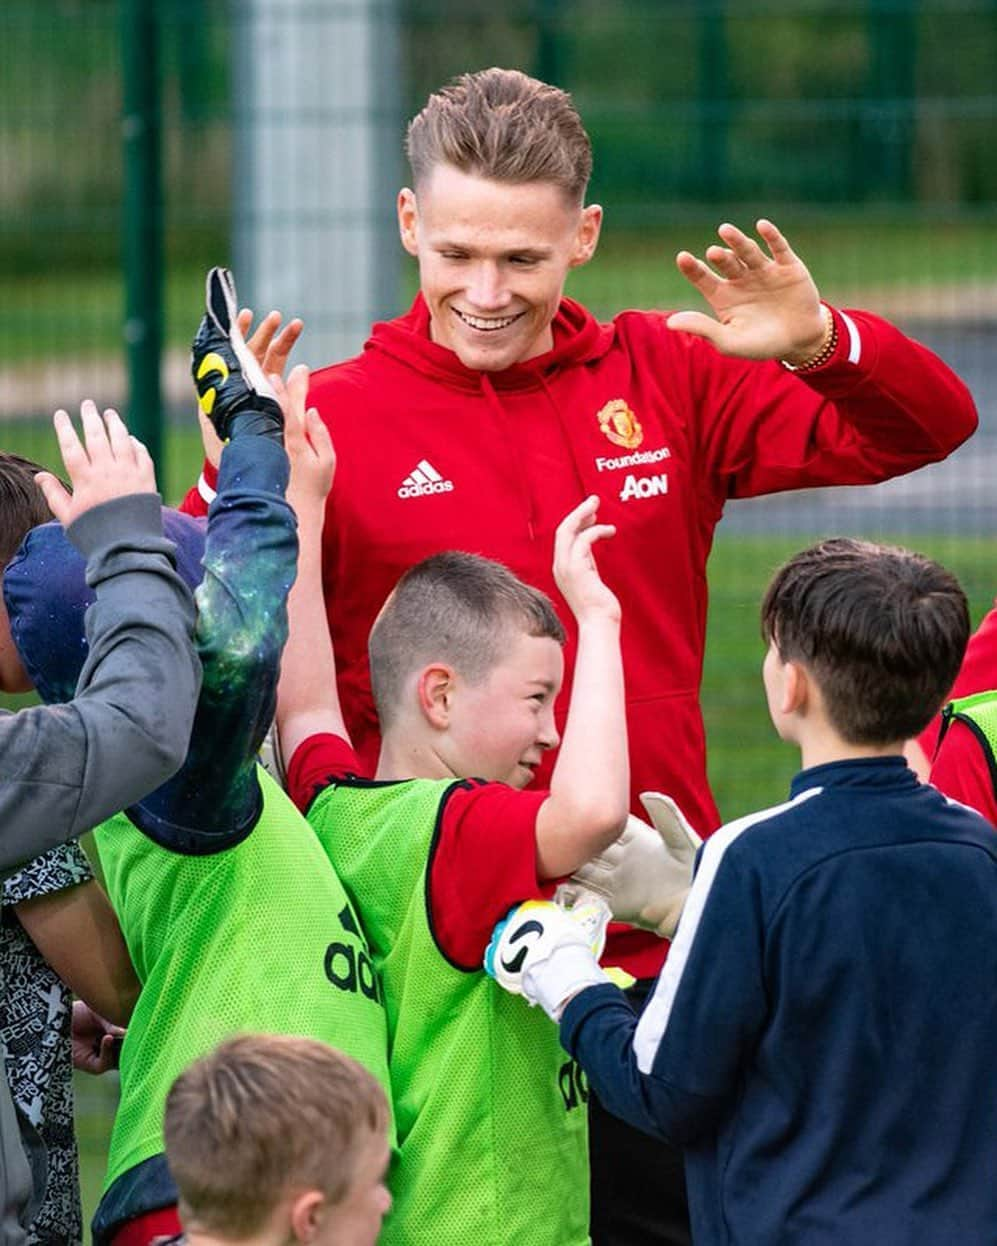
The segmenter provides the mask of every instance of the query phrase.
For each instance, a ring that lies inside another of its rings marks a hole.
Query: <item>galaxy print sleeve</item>
[[[195,594],[198,614],[194,640],[203,666],[203,681],[186,761],[178,774],[128,815],[152,839],[175,851],[194,854],[210,853],[237,843],[250,832],[260,814],[261,796],[256,778],[256,755],[274,714],[280,656],[287,636],[286,600],[296,572],[297,543],[295,518],[284,496],[288,478],[288,460],[281,445],[267,438],[248,436],[231,440],[222,456],[217,495],[208,512],[203,579]]]

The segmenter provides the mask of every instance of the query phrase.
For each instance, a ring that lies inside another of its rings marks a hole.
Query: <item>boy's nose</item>
[[[560,736],[554,721],[553,713],[552,712],[542,725],[541,732],[538,741],[541,747],[547,750],[556,748],[560,742]]]

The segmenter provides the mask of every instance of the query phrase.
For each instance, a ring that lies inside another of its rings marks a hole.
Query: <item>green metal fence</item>
[[[494,63],[515,64],[571,88],[592,135],[597,159],[591,194],[608,209],[600,260],[576,279],[576,291],[604,315],[623,305],[670,304],[690,299],[669,260],[677,246],[704,247],[718,219],[749,220],[763,211],[793,230],[827,292],[907,320],[992,320],[995,315],[997,164],[992,158],[997,110],[997,4],[890,0],[668,3],[663,0],[522,0],[497,7],[488,0],[288,0],[268,5],[272,22],[303,35],[331,11],[371,10],[380,23],[397,23],[402,67],[395,146],[384,158],[400,171],[401,124],[433,87],[463,69]],[[183,354],[205,265],[229,257],[240,134],[233,121],[253,89],[233,74],[233,44],[252,7],[207,0],[49,0],[45,4],[9,0],[0,13],[0,288],[5,315],[0,326],[0,421],[12,443],[50,454],[50,441],[36,423],[58,401],[74,404],[83,393],[125,402],[130,355],[131,407],[145,419],[159,380],[148,362],[162,339],[166,408],[183,406]],[[393,302],[401,306],[413,279],[404,269]]]
[[[705,689],[713,777],[728,814],[777,794],[792,759],[769,748],[756,677],[755,602],[770,565],[812,533],[840,529],[900,535],[944,556],[967,579],[978,613],[997,585],[993,559],[997,311],[997,2],[993,0],[729,0],[507,0],[268,0],[276,38],[304,40],[331,16],[366,17],[397,39],[400,76],[374,85],[379,105],[398,118],[379,160],[401,178],[401,125],[432,89],[456,73],[493,64],[517,66],[572,90],[596,148],[592,197],[605,205],[606,225],[597,260],[573,276],[570,291],[605,316],[624,306],[695,306],[671,259],[680,246],[702,252],[719,220],[770,216],[784,226],[829,299],[885,313],[938,349],[970,382],[985,420],[980,435],[948,464],[892,488],[733,505],[724,523],[711,578],[715,605]],[[192,479],[200,457],[187,394],[186,346],[199,313],[204,268],[232,259],[235,222],[260,223],[257,207],[238,200],[245,164],[255,157],[246,119],[253,115],[258,84],[236,49],[259,0],[5,0],[0,18],[0,445],[52,463],[51,410],[89,397],[136,412],[165,462],[165,492],[174,500]],[[102,1161],[108,1089],[88,1082],[83,1119],[85,1181],[91,1206]],[[382,296],[387,311],[403,308],[414,287],[414,273],[400,261]],[[325,320],[318,314],[316,351],[322,357]],[[309,120],[288,112],[280,121],[290,129]],[[390,191],[381,218],[390,228]],[[314,223],[302,207],[300,228]]]

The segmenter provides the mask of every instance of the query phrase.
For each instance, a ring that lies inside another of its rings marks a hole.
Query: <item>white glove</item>
[[[649,930],[664,938],[673,938],[691,883],[696,854],[702,842],[672,798],[657,792],[643,792],[639,796],[652,821],[652,827],[631,814],[620,837],[574,873],[570,879],[584,891],[604,898],[615,920]]]
[[[551,1020],[558,1021],[569,999],[586,987],[612,981],[597,965],[605,940],[605,933],[611,914],[603,901],[593,898],[567,909],[548,901],[527,901],[515,907],[495,928],[484,958],[484,970],[511,994],[522,994],[531,1006],[539,1004]]]

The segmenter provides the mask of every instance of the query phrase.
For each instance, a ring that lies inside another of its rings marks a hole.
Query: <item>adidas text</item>
[[[454,485],[452,480],[446,479],[424,458],[403,481],[397,492],[400,498],[411,498],[453,491]]]
[[[324,960],[325,975],[331,984],[341,990],[356,994],[358,991],[368,998],[376,1002],[382,1002],[379,982],[372,963],[366,951],[357,949],[345,942],[332,942],[327,948]]]
[[[419,484],[403,484],[398,490],[398,497],[403,498],[415,497],[452,491],[454,487],[452,480],[441,480]]]
[[[639,477],[630,473],[626,478],[619,496],[621,501],[628,501],[632,499],[639,499],[668,494],[668,477],[666,473],[656,475]]]
[[[336,941],[328,945],[324,959],[325,974],[330,983],[338,989],[355,994],[359,992],[372,1001],[383,1004],[383,993],[367,949],[363,944],[360,927],[348,902],[338,915],[345,932],[359,942],[360,946],[343,941]]]

